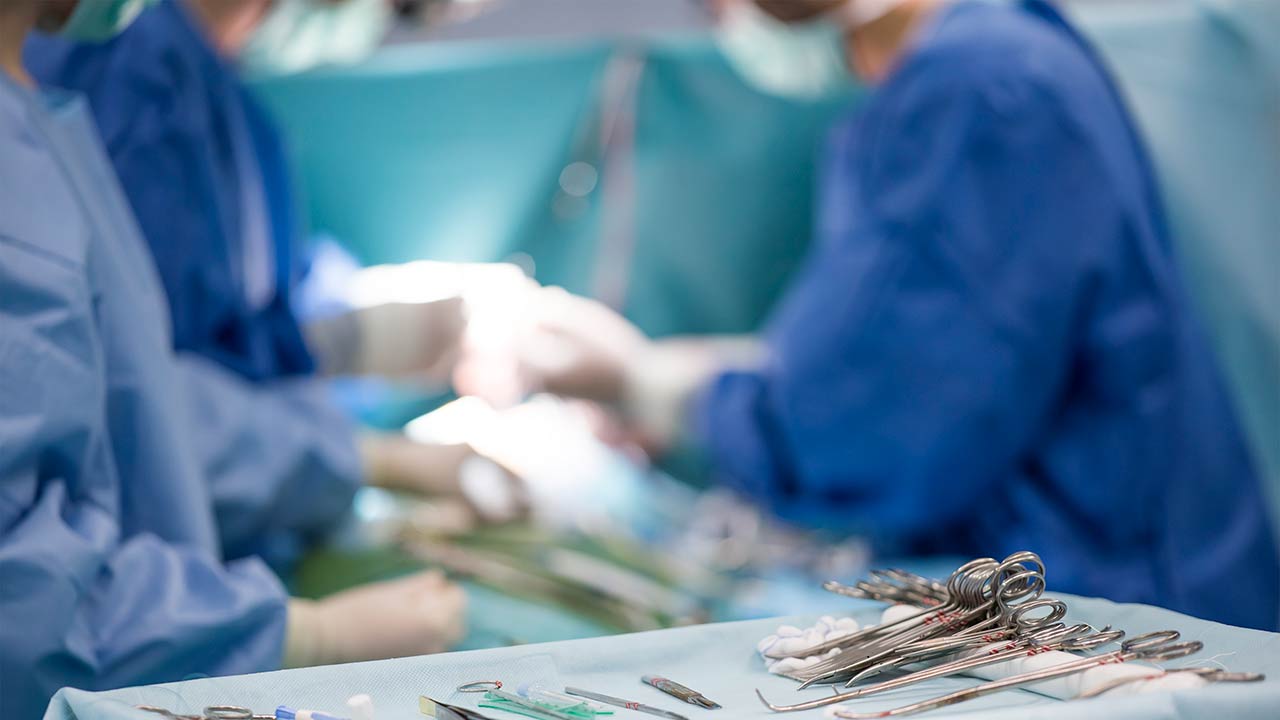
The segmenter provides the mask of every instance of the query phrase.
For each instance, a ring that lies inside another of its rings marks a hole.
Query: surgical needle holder
[[[789,712],[813,709],[843,702],[911,685],[931,679],[953,675],[989,665],[1006,662],[1052,650],[1080,650],[1091,649],[1123,638],[1124,631],[1105,629],[1094,632],[1090,626],[1082,624],[1067,627],[1057,624],[1031,634],[1025,638],[1004,643],[982,654],[956,660],[848,692],[790,705],[777,705],[770,703],[758,689],[757,697],[770,709],[776,712]]]
[[[1187,656],[1200,651],[1204,645],[1199,641],[1174,642],[1180,637],[1177,631],[1167,630],[1150,633],[1124,641],[1120,650],[984,683],[979,685],[935,698],[888,710],[860,713],[843,708],[835,708],[831,711],[834,717],[857,720],[907,715],[948,706],[1011,688],[1071,675],[1105,665],[1141,660],[1158,662]]]
[[[712,701],[700,693],[666,678],[650,675],[642,676],[642,682],[687,703],[706,709],[720,709],[722,706]]]
[[[948,580],[948,600],[938,607],[915,613],[902,620],[878,626],[816,646],[786,654],[791,657],[825,653],[837,647],[843,652],[786,675],[802,682],[802,688],[815,683],[848,681],[865,676],[864,671],[895,657],[909,656],[918,660],[999,639],[1011,632],[1045,626],[1065,616],[1066,606],[1058,600],[1039,599],[1045,587],[1043,562],[1034,553],[1022,552],[1011,555],[1002,562],[987,558],[966,563]],[[1027,617],[1031,610],[1048,610],[1048,615]]]
[[[246,707],[227,705],[206,706],[200,714],[180,714],[157,706],[137,705],[136,709],[157,714],[172,720],[293,720],[299,717],[304,717],[310,720],[345,720],[335,716],[317,711],[305,710],[297,710],[281,705],[272,714],[258,714]]]

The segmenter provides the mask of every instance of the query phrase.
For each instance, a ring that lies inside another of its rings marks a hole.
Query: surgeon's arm
[[[121,525],[121,485],[132,479],[119,477],[110,442],[101,353],[84,284],[66,260],[39,250],[43,245],[10,241],[0,232],[0,376],[5,389],[0,395],[0,718],[39,718],[50,695],[63,686],[98,689],[181,679],[187,675],[244,673],[278,668],[285,629],[285,594],[277,579],[257,560],[226,564],[195,539],[204,536],[203,515],[191,518],[190,540],[180,545]],[[164,442],[147,436],[138,442]]]
[[[178,353],[179,369],[186,389],[195,449],[205,472],[224,551],[230,558],[258,554],[282,566],[293,560],[308,539],[329,529],[346,514],[363,474],[352,423],[334,403],[326,381],[306,376],[251,384],[208,359],[189,353]]]
[[[615,410],[625,429],[646,447],[662,450],[681,440],[687,429],[687,420],[692,399],[699,388],[718,373],[733,369],[753,368],[761,364],[764,348],[756,337],[746,335],[684,336],[652,341],[624,317],[602,303],[554,287],[538,289],[526,296],[531,326],[515,344],[514,379],[503,377],[493,384],[482,361],[465,358],[454,378],[459,391],[500,399],[504,392],[490,393],[488,385],[517,386],[522,393],[546,392],[595,402]]]
[[[5,622],[0,623],[0,713],[5,717],[39,717],[49,696],[63,686],[98,689],[180,680],[191,674],[223,675],[265,671],[280,666],[285,626],[286,595],[275,576],[256,558],[226,565],[196,548],[169,545],[149,533],[119,540],[120,529],[102,511],[68,496],[66,482],[46,479],[37,502],[20,513],[12,506],[0,507],[0,520],[5,526],[0,539],[0,598]],[[0,482],[14,482],[14,467]]]
[[[386,378],[415,379],[441,384],[447,382],[457,355],[465,326],[464,304],[460,296],[425,302],[387,303],[351,310],[342,314],[309,322],[303,328],[307,343],[314,354],[319,371],[332,376],[378,376]]]
[[[716,379],[699,400],[698,433],[722,479],[792,520],[868,534],[888,547],[911,542],[976,510],[999,478],[1011,475],[1062,391],[1071,361],[1073,321],[1085,300],[1088,272],[1080,249],[1112,241],[1121,223],[1095,148],[1080,139],[1053,100],[1016,81],[1005,83],[997,67],[980,80],[935,64],[899,87],[888,111],[867,118],[859,136],[871,146],[856,152],[836,141],[824,191],[823,240],[771,323],[769,363],[759,371],[725,373]]]

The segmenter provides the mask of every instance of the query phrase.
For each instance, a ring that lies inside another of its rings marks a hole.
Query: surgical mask
[[[247,71],[276,74],[300,71],[320,65],[356,62],[371,54],[384,37],[390,23],[392,13],[387,0],[276,0],[266,17],[254,31],[238,58]]]
[[[855,0],[844,4],[825,16],[809,22],[790,24],[776,19],[761,9],[751,0],[739,0],[729,6],[717,37],[720,48],[740,76],[757,89],[772,94],[795,99],[818,99],[846,89],[853,80],[846,53],[846,35],[848,31],[876,21],[904,0]]]
[[[153,0],[79,0],[67,21],[58,31],[60,36],[79,41],[98,42],[107,40],[123,31]]]

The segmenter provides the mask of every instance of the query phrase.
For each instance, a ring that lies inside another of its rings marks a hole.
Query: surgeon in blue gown
[[[351,493],[363,482],[417,492],[457,494],[460,468],[475,456],[470,447],[415,444],[398,435],[360,434],[337,405],[326,375],[439,376],[463,324],[458,301],[383,305],[310,323],[305,334],[294,310],[304,234],[283,141],[274,124],[240,80],[236,61],[271,71],[353,59],[372,49],[383,34],[391,11],[387,0],[166,0],[146,9],[120,37],[101,44],[35,34],[29,39],[23,55],[34,76],[43,82],[84,92],[126,195],[138,219],[169,302],[174,344],[185,364],[204,365],[203,372],[247,383],[250,390],[231,403],[219,393],[198,393],[194,412],[203,428],[201,448],[230,556],[260,554],[285,571],[317,529],[338,519],[334,513],[314,515],[321,522],[291,531],[263,526],[275,507],[311,507],[310,494]]]
[[[653,445],[690,442],[703,451],[717,478],[789,521],[867,536],[881,553],[1003,556],[1027,548],[1045,557],[1051,589],[1163,606],[1228,623],[1274,629],[1280,614],[1280,570],[1255,469],[1185,288],[1147,155],[1117,90],[1091,48],[1047,2],[892,0],[723,0],[724,49],[746,79],[766,91],[813,97],[841,84],[850,68],[876,88],[865,104],[831,127],[821,159],[816,239],[809,258],[758,338],[684,338],[653,342],[597,303],[546,290],[540,325],[519,358],[531,387],[601,401]]]
[[[136,14],[137,0],[5,0],[0,6],[0,226],[0,449],[0,718],[35,718],[60,686],[98,689],[181,679],[192,674],[218,675],[440,651],[460,636],[463,595],[434,572],[354,589],[315,602],[291,598],[260,558],[227,559],[224,534],[241,528],[216,515],[191,402],[200,395],[247,393],[240,379],[212,376],[175,358],[163,290],[81,97],[35,84],[20,60],[23,38],[35,26],[90,40],[108,37]],[[348,494],[314,492],[306,502],[250,509],[249,523],[305,525],[346,505]],[[256,417],[238,417],[252,428]]]
[[[275,125],[242,84],[231,59],[221,51],[255,50],[256,27],[275,25],[269,15],[300,7],[346,6],[372,8],[376,18],[385,16],[386,0],[344,0],[338,3],[288,0],[167,0],[145,10],[120,37],[105,43],[82,43],[55,36],[33,35],[23,53],[32,74],[43,82],[84,92],[125,191],[142,226],[171,303],[175,347],[207,357],[240,376],[256,381],[310,375],[316,366],[293,312],[293,289],[300,272],[301,223],[283,143]],[[379,30],[356,30],[376,41]]]

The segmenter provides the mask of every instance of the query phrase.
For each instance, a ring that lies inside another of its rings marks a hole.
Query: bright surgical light
[[[451,297],[463,297],[469,304],[490,305],[495,303],[516,301],[530,283],[518,266],[508,263],[458,263],[427,261],[416,261],[402,264],[376,265],[358,271],[351,280],[347,292],[347,299],[354,307],[369,307],[386,303],[429,302]]]
[[[505,407],[518,402],[524,389],[514,385],[518,375],[513,365],[517,348],[533,322],[533,294],[539,286],[513,263],[458,263],[427,261],[417,261],[403,264],[373,266],[356,272],[347,284],[345,296],[348,303],[355,308],[371,307],[387,303],[422,303],[457,297],[464,301],[467,323],[464,343],[471,386],[483,389],[485,397]]]
[[[549,396],[538,396],[516,407],[499,411],[480,398],[465,397],[447,404],[410,422],[405,428],[407,437],[420,442],[453,443],[466,442],[483,455],[508,468],[524,480],[534,515],[550,525],[575,527],[581,524],[583,515],[592,515],[598,509],[582,506],[581,499],[600,495],[600,477],[622,477],[626,461],[596,438],[586,418],[577,406]]]

